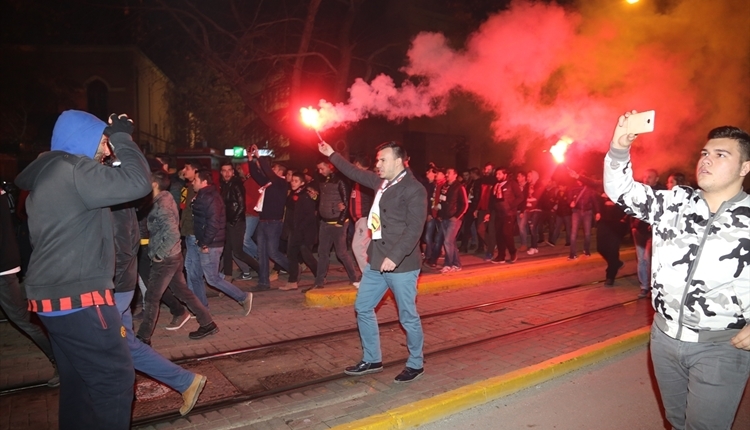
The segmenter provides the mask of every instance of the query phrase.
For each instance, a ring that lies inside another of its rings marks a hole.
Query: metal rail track
[[[570,322],[593,315],[609,311],[635,303],[639,299],[632,299],[555,320],[514,331],[490,336],[461,343],[430,351],[424,354],[426,358],[457,351],[464,348],[471,347],[519,335],[527,334],[534,331]],[[341,372],[326,376],[251,394],[242,394],[221,400],[210,404],[198,405],[193,409],[189,415],[204,413],[228,407],[240,403],[257,400],[284,393],[312,387],[317,385],[351,377]],[[138,418],[132,422],[132,427],[151,425],[169,421],[180,418],[179,414],[175,412],[169,412]],[[384,367],[396,366],[402,364],[406,360],[401,359],[383,362]],[[465,310],[479,309],[482,305],[461,308]],[[446,315],[442,312],[436,314]]]

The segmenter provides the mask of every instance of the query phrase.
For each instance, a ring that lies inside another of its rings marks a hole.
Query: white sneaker
[[[538,253],[539,252],[537,248],[530,248],[527,252],[528,255],[533,255]]]
[[[456,266],[452,266],[452,272],[458,272],[462,270],[462,267]]]
[[[450,273],[454,271],[452,266],[445,266],[441,269],[441,273],[444,274]]]

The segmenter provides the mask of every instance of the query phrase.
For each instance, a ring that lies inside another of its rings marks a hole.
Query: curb
[[[578,269],[603,266],[604,262],[601,258],[594,257],[569,261],[563,256],[525,262],[519,264],[505,265],[496,265],[486,264],[474,269],[467,269],[458,274],[446,275],[421,273],[418,283],[418,295],[427,294],[450,290],[469,288],[512,278],[527,276],[534,273],[542,267],[546,270],[552,270],[574,267]],[[311,289],[305,293],[305,305],[311,307],[337,307],[353,305],[356,299],[357,289],[349,287],[329,287],[320,289]],[[621,260],[626,261],[635,260],[635,250],[631,249],[621,250],[620,256]]]
[[[524,368],[496,377],[462,387],[433,397],[408,404],[377,415],[334,427],[335,430],[356,429],[382,430],[409,428],[428,423],[514,393],[630,350],[648,343],[651,327],[647,326],[642,328],[590,346],[545,361],[541,363]]]

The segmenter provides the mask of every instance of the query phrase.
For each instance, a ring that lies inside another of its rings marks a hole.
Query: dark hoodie
[[[112,216],[108,207],[137,199],[151,192],[150,178],[147,161],[128,133],[115,133],[109,139],[122,165],[117,168],[109,167],[93,160],[106,124],[92,115],[80,111],[68,110],[60,115],[53,131],[51,151],[41,155],[17,176],[16,183],[20,188],[31,191],[26,204],[31,243],[33,247],[26,284],[26,290],[32,310],[39,312],[64,311],[100,303],[105,291],[112,289],[115,264]]]

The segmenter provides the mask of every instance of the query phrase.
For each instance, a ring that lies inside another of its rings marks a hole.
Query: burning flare
[[[319,133],[318,129],[320,128],[321,124],[320,112],[310,106],[310,107],[300,109],[301,119],[304,124],[309,127],[313,129],[322,143],[323,140]]]
[[[565,154],[567,150],[569,145],[573,143],[573,139],[564,136],[559,139],[557,143],[551,147],[549,151],[557,163],[560,164],[565,161]]]

